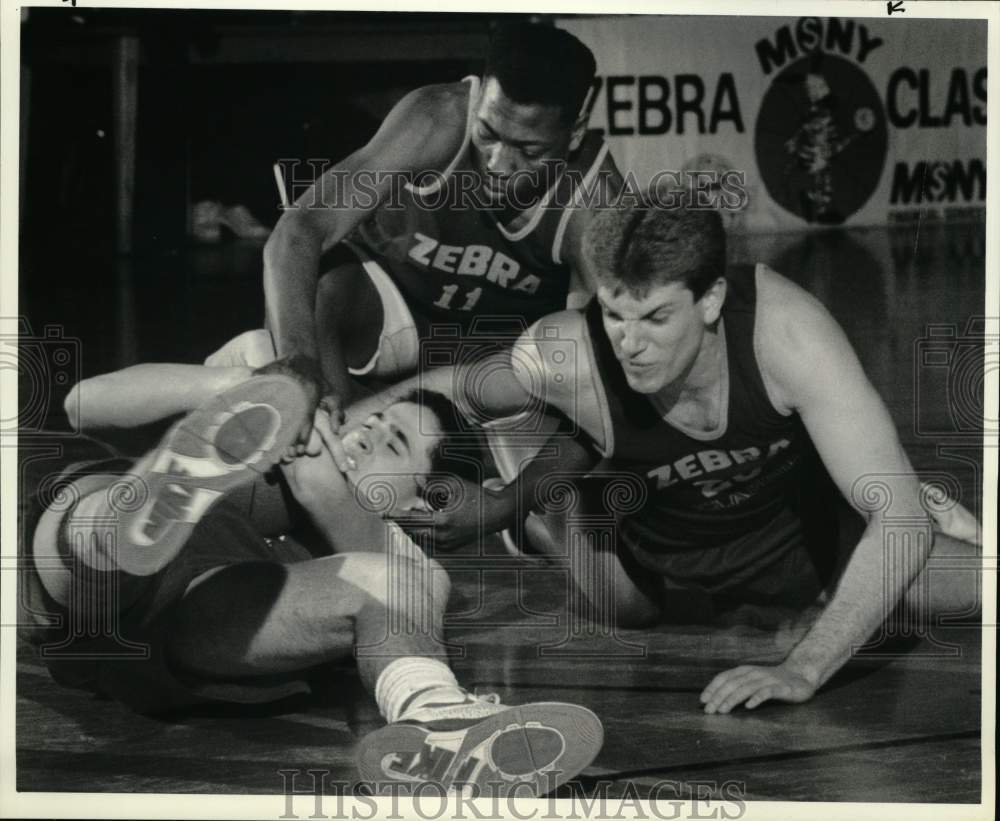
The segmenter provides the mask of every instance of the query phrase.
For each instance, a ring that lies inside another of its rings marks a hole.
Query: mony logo
[[[755,150],[759,173],[771,197],[784,208],[810,223],[839,224],[863,206],[873,193],[880,180],[887,149],[887,130],[883,104],[868,76],[849,59],[817,51],[790,64],[775,77],[762,102],[755,129]]]

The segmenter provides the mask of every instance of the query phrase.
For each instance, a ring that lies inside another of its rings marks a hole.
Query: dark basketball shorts
[[[806,509],[787,506],[768,523],[726,543],[679,549],[645,536],[626,520],[617,520],[616,552],[627,575],[642,597],[660,609],[661,622],[706,623],[727,622],[735,611],[748,616],[750,621],[766,622],[810,609],[826,597],[844,563],[842,511],[838,508],[836,489],[823,485],[821,494],[810,497],[824,502]],[[588,479],[579,484],[586,509],[601,511],[600,479]]]
[[[65,607],[51,597],[40,575],[33,556],[34,533],[57,484],[87,475],[126,473],[133,461],[111,453],[101,444],[85,437],[72,437],[47,458],[21,452],[19,515],[18,635],[32,645],[56,682],[116,699],[140,713],[152,713],[211,702],[262,703],[309,691],[307,670],[300,674],[217,680],[189,675],[172,664],[167,651],[173,613],[192,582],[211,570],[236,563],[254,561],[289,563],[310,559],[311,554],[292,540],[266,540],[252,524],[243,505],[224,498],[198,524],[178,556],[157,573],[138,581],[139,590],[129,594],[130,603],[119,609],[115,605],[119,593],[115,574],[102,573],[98,599],[84,607]]]
[[[659,605],[663,622],[682,620],[710,623],[738,609],[775,614],[802,611],[819,602],[830,581],[815,557],[814,546],[807,541],[800,519],[792,512],[784,512],[766,526],[725,544],[680,551],[664,551],[623,527],[619,539],[619,555],[628,575],[645,596]]]

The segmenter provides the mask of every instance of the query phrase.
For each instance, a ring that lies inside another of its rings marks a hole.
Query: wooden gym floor
[[[981,633],[978,625],[936,625],[928,635],[890,642],[856,659],[805,705],[771,705],[726,716],[704,716],[697,695],[715,673],[742,661],[778,661],[803,632],[807,619],[787,620],[775,629],[743,624],[721,629],[675,626],[558,643],[567,637],[564,575],[509,559],[491,540],[480,550],[461,551],[451,559],[457,593],[448,637],[464,654],[454,662],[460,682],[481,692],[497,692],[504,701],[565,700],[584,704],[599,713],[607,730],[605,747],[572,789],[588,793],[607,780],[611,797],[629,790],[644,797],[660,782],[671,781],[690,793],[699,783],[734,784],[748,800],[903,802],[978,802],[980,798]],[[159,719],[137,717],[119,705],[57,686],[25,645],[19,645],[17,676],[17,788],[24,791],[163,793],[282,793],[281,769],[327,769],[333,781],[354,779],[352,757],[359,735],[380,724],[376,709],[348,663],[324,672],[322,693],[259,708],[213,707]],[[733,242],[735,256],[764,260],[817,294],[841,322],[890,408],[916,468],[953,475],[970,510],[980,510],[982,461],[966,404],[977,388],[948,388],[940,373],[916,367],[928,324],[951,324],[962,351],[968,319],[984,315],[984,227],[931,224],[924,227],[777,235]],[[45,324],[60,324],[67,336],[79,338],[84,376],[118,366],[122,355],[149,360],[197,361],[229,336],[258,324],[261,314],[259,246],[225,245],[118,263],[118,287],[102,261],[79,255],[69,262],[37,252],[22,273],[22,311],[38,335]]]

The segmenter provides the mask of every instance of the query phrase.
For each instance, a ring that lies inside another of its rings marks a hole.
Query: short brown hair
[[[724,276],[726,260],[726,238],[719,212],[713,209],[661,208],[644,199],[637,204],[605,209],[598,214],[588,227],[584,236],[584,253],[594,264],[600,282],[617,292],[623,290],[644,296],[651,287],[682,281],[698,301],[718,278]]]

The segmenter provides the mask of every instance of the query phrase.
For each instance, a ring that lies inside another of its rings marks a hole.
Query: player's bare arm
[[[841,327],[817,300],[786,279],[766,269],[758,277],[760,305],[756,337],[758,361],[773,403],[778,410],[799,414],[826,467],[842,493],[868,521],[862,537],[854,551],[832,600],[809,632],[777,667],[743,666],[721,673],[701,694],[707,712],[726,712],[743,703],[750,709],[769,699],[804,702],[849,659],[853,648],[862,644],[903,596],[924,563],[930,547],[924,540],[928,515],[921,504],[919,482],[902,447],[887,408],[865,374]],[[923,553],[907,562],[886,562],[882,526],[889,515],[897,528],[902,520],[912,524],[911,545]],[[887,504],[874,510],[864,509],[865,487],[885,495]]]
[[[64,408],[71,425],[78,430],[101,428],[131,428],[191,411],[222,392],[247,380],[252,373],[249,367],[207,367],[199,365],[164,363],[144,363],[82,380],[71,388],[64,402]]]
[[[475,520],[464,510],[441,518],[437,525],[438,537],[449,543],[460,544],[478,535],[477,530],[488,533],[514,527],[518,518],[530,511],[545,512],[545,502],[538,494],[539,483],[554,471],[569,475],[584,475],[599,461],[598,449],[605,447],[605,436],[586,349],[582,316],[578,311],[563,311],[545,317],[532,325],[510,349],[496,353],[488,365],[478,364],[455,374],[455,402],[470,415],[484,421],[509,415],[539,403],[549,412],[559,413],[565,421],[540,449],[536,457],[521,467],[516,480],[501,488],[481,490],[482,507]],[[483,374],[490,374],[487,379],[476,378]]]
[[[320,254],[343,238],[382,202],[405,173],[443,169],[462,141],[468,92],[467,83],[420,88],[405,96],[390,112],[370,142],[327,170],[282,216],[264,249],[264,282],[267,318],[279,358],[298,352],[316,361],[318,352],[314,314]],[[343,361],[322,362],[322,375],[336,394],[349,397],[350,385]]]

